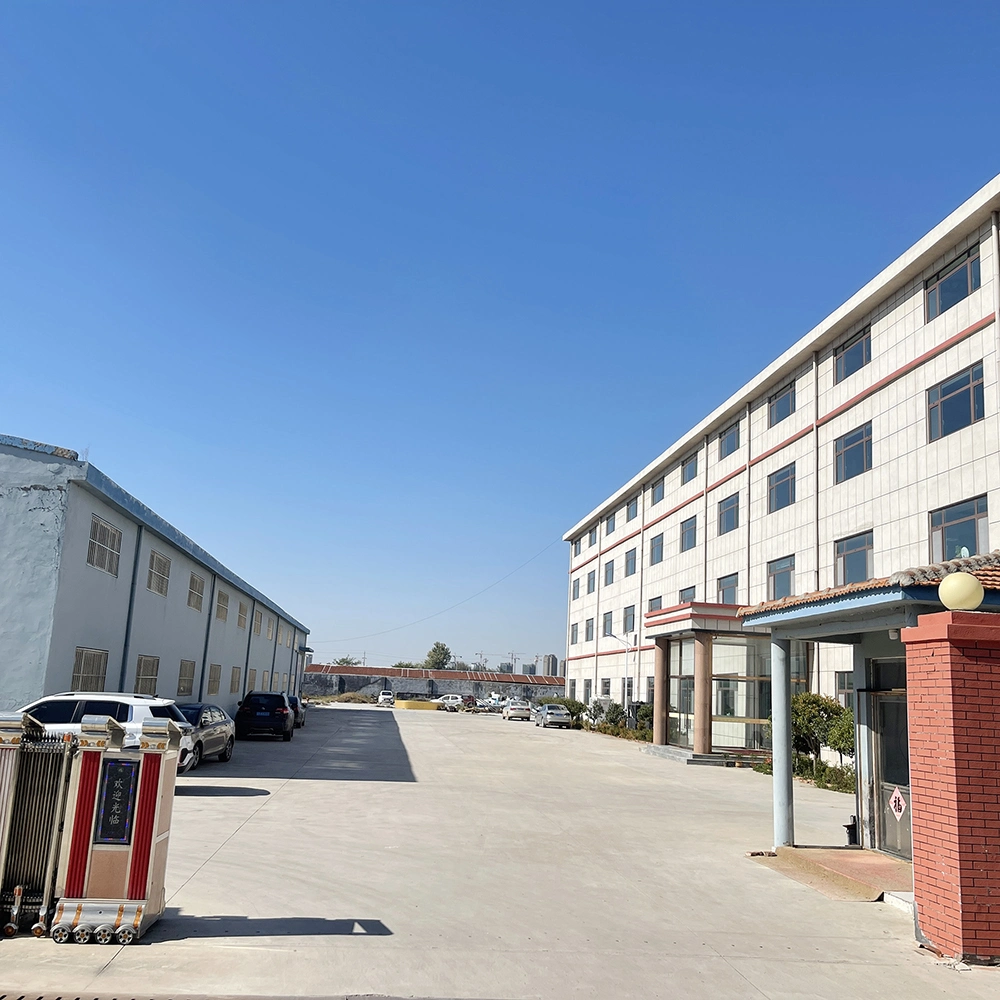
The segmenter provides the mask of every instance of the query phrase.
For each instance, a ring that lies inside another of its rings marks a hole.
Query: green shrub
[[[838,702],[830,697],[807,692],[803,692],[794,696],[791,701],[792,742],[794,751],[809,754],[812,758],[814,772],[821,762],[820,757],[822,747],[829,745],[831,727],[848,711]]]
[[[589,722],[592,726],[598,724],[602,719],[604,715],[604,709],[603,704],[599,701],[593,701],[587,710],[586,714]]]
[[[604,722],[586,726],[590,731],[594,731],[619,738],[632,741],[652,742],[652,730],[644,728],[631,730],[623,725],[613,725]]]
[[[638,729],[652,729],[653,719],[653,705],[646,703],[638,703],[636,713]]]
[[[840,755],[841,765],[845,755],[851,758],[855,756],[855,728],[853,712],[844,709],[831,725],[827,736],[826,745]]]
[[[623,707],[616,702],[612,701],[608,706],[604,717],[607,724],[613,726],[617,726],[625,721],[625,711]]]

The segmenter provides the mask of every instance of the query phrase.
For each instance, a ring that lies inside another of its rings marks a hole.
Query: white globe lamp
[[[942,604],[950,610],[975,610],[979,608],[984,598],[984,589],[979,580],[970,573],[958,572],[945,576],[938,588],[938,597]]]

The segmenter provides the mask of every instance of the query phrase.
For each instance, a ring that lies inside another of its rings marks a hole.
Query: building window
[[[276,644],[280,646],[283,644],[283,626],[279,623],[277,630],[277,635]]]
[[[570,644],[573,645],[578,644],[578,623],[572,623],[570,629]]]
[[[739,448],[739,422],[736,422],[722,431],[719,435],[719,460],[723,459],[734,452]]]
[[[589,533],[588,546],[593,547],[597,542],[597,528],[596,526],[591,529]]]
[[[835,364],[835,382],[840,382],[866,365],[871,362],[871,335],[869,327],[858,334],[836,349],[834,354]]]
[[[266,639],[270,641],[274,636],[274,627],[275,623],[274,618],[268,617],[267,622],[266,635]]]
[[[680,551],[684,552],[696,546],[696,517],[691,517],[680,524]]]
[[[81,647],[76,647],[71,685],[72,691],[103,691],[105,687],[106,674],[108,658],[108,651]]]
[[[201,613],[203,606],[204,586],[205,580],[192,572],[189,579],[189,590],[187,600],[187,606]]]
[[[609,636],[613,635],[613,616],[612,612],[607,612],[603,614],[602,625],[602,636]]]
[[[635,631],[635,606],[632,605],[625,608],[623,614],[623,633],[627,634]]]
[[[719,535],[724,534],[736,529],[739,525],[739,494],[735,494],[719,502],[718,507]]]
[[[147,579],[147,589],[162,596],[167,597],[171,559],[151,550]]]
[[[933,441],[950,434],[982,419],[984,415],[983,365],[980,363],[927,390],[929,439]]]
[[[662,478],[653,483],[651,489],[651,504],[654,505],[663,500],[664,496],[664,479]]]
[[[256,681],[257,673],[256,669],[248,669],[247,676],[247,691],[249,692],[256,689]]]
[[[614,562],[613,560],[606,563],[604,569],[604,581],[605,585],[611,585],[614,581]]]
[[[630,521],[636,518],[638,511],[638,498],[634,498],[628,502],[626,509],[626,520]]]
[[[794,592],[794,574],[795,560],[794,555],[790,555],[767,563],[768,586],[768,600],[777,600],[791,596]]]
[[[836,482],[840,483],[870,470],[872,466],[872,426],[870,422],[862,427],[835,440]]]
[[[693,480],[697,474],[697,455],[693,455],[683,461],[681,465],[681,483],[685,484]]]
[[[769,426],[773,426],[790,416],[795,410],[795,387],[794,382],[769,398]]]
[[[690,586],[679,591],[679,603],[683,604],[695,602],[696,587]]]
[[[871,563],[873,547],[873,532],[869,531],[836,542],[836,585],[842,585],[863,582],[871,578]]]
[[[218,695],[221,684],[221,680],[222,664],[210,664],[207,691],[208,696]]]
[[[792,464],[768,476],[768,512],[774,512],[795,503],[795,463]]]
[[[663,534],[661,533],[653,537],[650,542],[650,564],[654,565],[663,561]]]
[[[581,553],[582,543],[582,539],[578,538],[573,543],[573,555],[578,557]]]
[[[601,678],[601,694],[604,698],[610,696],[611,690],[611,682],[610,678]]]
[[[594,592],[596,587],[596,570],[592,570],[588,572],[587,579],[587,594],[590,594]]]
[[[733,574],[718,579],[717,598],[719,604],[730,605],[735,605],[737,601],[738,574]]]
[[[245,629],[247,624],[248,605],[241,601],[238,607],[238,615],[237,624],[239,629]]]
[[[196,666],[195,661],[189,660],[181,660],[178,677],[177,696],[191,696],[193,692],[193,685]]]
[[[118,577],[122,532],[95,514],[92,518],[87,557],[88,564],[113,576]]]
[[[156,692],[159,658],[154,656],[139,655],[137,659],[137,667],[134,693],[155,696]]]
[[[648,599],[648,612],[656,611],[662,609],[662,596]]]
[[[637,550],[634,548],[627,551],[625,555],[625,576],[627,577],[635,574],[636,570],[636,562]]]
[[[241,690],[241,668],[237,666],[231,667],[230,694],[239,694]]]
[[[987,498],[984,496],[932,512],[930,516],[931,522],[931,560],[935,563],[989,552],[987,505]]]
[[[590,618],[585,621],[585,641],[590,643],[594,638],[594,619]]]
[[[271,688],[270,683],[270,671],[262,671],[262,682],[261,687],[263,691],[270,691]]]
[[[221,590],[217,592],[216,616],[217,620],[227,621],[228,617],[229,595]]]
[[[253,614],[253,633],[257,635],[261,635],[262,621],[262,612],[259,610],[255,610]]]
[[[980,287],[980,269],[979,246],[977,245],[959,256],[944,268],[925,282],[927,320],[931,320],[964,299],[973,291]]]
[[[855,704],[853,678],[853,671],[836,671],[836,693],[837,699],[842,706],[853,713]]]
[[[614,512],[613,514],[608,515],[605,522],[606,526],[606,535],[609,535],[614,532],[615,528],[615,520],[616,518]]]
[[[579,598],[580,594],[580,580],[581,579],[577,578],[572,581],[572,599],[575,600]]]
[[[589,705],[591,700],[592,690],[592,680],[588,678],[589,679],[584,679],[584,696],[583,700],[585,704]]]
[[[647,676],[646,691],[646,700],[647,704],[653,704],[655,695],[655,676]]]

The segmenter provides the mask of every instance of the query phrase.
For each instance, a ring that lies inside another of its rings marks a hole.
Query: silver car
[[[547,704],[540,707],[535,715],[535,725],[543,728],[552,727],[572,728],[572,718],[567,708],[560,704]]]
[[[516,720],[530,721],[531,712],[528,702],[523,700],[511,700],[503,709],[501,714],[503,719],[507,720],[518,719]]]

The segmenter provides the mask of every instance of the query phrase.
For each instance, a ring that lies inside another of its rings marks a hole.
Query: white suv
[[[193,728],[172,700],[148,695],[107,692],[67,692],[44,697],[17,710],[29,714],[44,726],[46,733],[52,735],[81,734],[83,716],[109,716],[122,725],[126,731],[124,746],[138,746],[144,720],[152,718],[171,719],[182,730],[178,768],[183,773],[193,762]]]
[[[462,695],[457,694],[447,694],[431,700],[441,708],[450,711],[456,711],[462,707],[463,703]]]
[[[394,693],[390,690],[382,690],[378,696],[377,703],[378,706],[384,706],[394,707]]]

